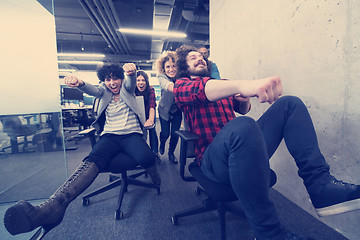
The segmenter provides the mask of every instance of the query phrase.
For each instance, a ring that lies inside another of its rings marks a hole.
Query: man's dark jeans
[[[119,166],[123,166],[125,170],[138,164],[145,168],[151,167],[155,161],[155,156],[143,138],[142,134],[135,133],[124,135],[108,134],[104,134],[95,145],[89,155],[84,159],[91,162],[95,162],[100,172],[106,171],[111,161],[116,155],[121,155],[122,162],[115,165]]]
[[[175,150],[178,141],[178,137],[175,133],[176,131],[180,129],[182,118],[182,112],[178,109],[171,117],[168,121],[167,121],[159,116],[160,123],[161,127],[160,137],[160,142],[161,144],[165,144],[171,132],[171,134],[169,146],[168,152],[169,154],[173,154]]]
[[[205,151],[201,163],[201,168],[205,175],[217,182],[231,184],[243,207],[257,239],[276,239],[284,233],[273,204],[269,198],[269,160],[279,145],[283,138],[287,147],[294,159],[299,169],[298,174],[304,181],[306,188],[314,183],[326,182],[330,179],[329,167],[319,149],[316,135],[312,121],[306,107],[298,97],[284,96],[271,105],[269,109],[257,121],[245,116],[237,117],[225,125]]]

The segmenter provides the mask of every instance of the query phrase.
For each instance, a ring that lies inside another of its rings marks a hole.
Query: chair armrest
[[[83,130],[79,132],[79,135],[83,135],[84,136],[92,134],[95,134],[96,133],[96,129],[94,128],[89,128],[84,130]]]
[[[189,131],[185,130],[179,130],[175,132],[180,138],[180,157],[179,161],[180,163],[180,167],[179,169],[181,178],[185,181],[192,182],[196,180],[193,177],[189,176],[185,176],[185,168],[187,159],[189,156],[188,152],[188,148],[189,146],[193,148],[193,141],[198,140],[199,136]],[[189,157],[193,157],[193,153],[192,155]]]
[[[179,130],[175,132],[181,139],[187,142],[192,141],[198,140],[199,138],[199,136],[192,132],[187,130]]]
[[[144,130],[148,130],[154,128],[155,126],[155,124],[150,125],[152,126],[143,127]]]
[[[94,128],[88,128],[90,129],[86,129],[79,132],[80,137],[81,136],[88,137],[90,141],[92,147],[94,146],[96,142],[96,138],[95,133],[96,135],[96,129]]]

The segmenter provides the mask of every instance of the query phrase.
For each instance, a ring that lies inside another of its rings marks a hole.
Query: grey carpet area
[[[216,211],[192,216],[180,219],[177,226],[172,225],[171,218],[174,212],[200,205],[205,196],[196,196],[195,191],[197,184],[182,181],[179,175],[178,166],[170,163],[164,154],[162,161],[158,166],[162,179],[161,194],[157,195],[155,190],[134,186],[130,186],[124,198],[122,209],[124,213],[124,218],[116,221],[114,215],[116,209],[119,187],[92,198],[89,206],[82,206],[82,200],[80,196],[71,203],[61,224],[47,234],[44,240],[63,240],[118,239],[135,240],[144,239],[200,240],[220,239],[220,226]],[[318,240],[339,240],[347,239],[291,202],[273,188],[270,192],[282,222],[290,230],[301,235],[306,235]],[[252,231],[245,219],[232,214],[227,213],[227,236],[229,240],[236,239],[247,240],[254,239]],[[69,172],[73,172],[76,167],[90,149],[89,140],[81,140],[77,145],[77,150],[67,152],[68,166]],[[39,197],[49,193],[46,188],[45,193],[37,193],[42,190],[33,186],[35,181],[44,181],[41,176],[44,172],[40,170],[34,174],[29,178],[24,191],[35,191]],[[12,237],[4,228],[2,216],[0,228],[0,240],[29,239],[32,233],[22,234]],[[102,173],[84,193],[88,193],[108,183],[108,174]],[[3,216],[7,208],[14,203],[0,203],[0,214]],[[56,173],[56,178],[63,178],[64,169],[59,169],[62,174]],[[150,182],[150,178],[140,177]],[[54,191],[57,187],[52,187]]]

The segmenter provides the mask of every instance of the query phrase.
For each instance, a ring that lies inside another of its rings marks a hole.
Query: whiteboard
[[[56,112],[60,111],[60,90],[58,76],[55,21],[54,16],[47,11],[44,7],[35,0],[0,0],[0,24],[1,22],[0,55],[1,86],[0,89],[0,115],[21,114],[51,112]]]

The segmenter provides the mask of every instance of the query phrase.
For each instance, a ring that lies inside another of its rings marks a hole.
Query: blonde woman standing
[[[177,165],[177,161],[174,154],[175,149],[178,141],[178,137],[176,136],[175,131],[179,130],[181,125],[182,118],[182,114],[175,103],[173,91],[174,84],[176,80],[177,75],[176,58],[176,53],[171,51],[167,51],[162,54],[156,61],[156,69],[158,74],[158,78],[161,89],[161,96],[158,107],[159,117],[161,127],[160,138],[160,147],[159,152],[162,156],[165,151],[165,144],[170,135],[169,149],[168,150],[169,161]]]

